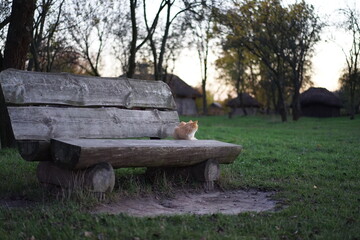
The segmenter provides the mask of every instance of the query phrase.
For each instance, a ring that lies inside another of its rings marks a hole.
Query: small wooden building
[[[177,76],[173,74],[168,74],[166,80],[171,90],[176,102],[178,114],[181,115],[197,115],[198,113],[197,107],[195,102],[196,98],[202,97],[202,94],[200,93],[195,89],[190,86]]]
[[[302,116],[313,117],[335,117],[340,116],[340,109],[343,106],[341,100],[333,93],[324,88],[318,88],[312,87],[300,94],[300,101]]]
[[[216,102],[214,102],[210,104],[208,108],[208,114],[211,115],[224,115],[225,113],[225,111],[223,107],[220,103]]]
[[[239,96],[235,98],[230,100],[227,104],[231,109],[231,111],[229,114],[230,118],[231,116],[240,115],[255,115],[258,111],[260,107],[260,105],[258,101],[247,93],[241,93],[243,94],[239,94]]]
[[[190,86],[177,76],[173,74],[167,74],[165,82],[169,85],[177,106],[177,110],[179,115],[187,115],[189,116],[198,114],[198,112],[195,101],[197,97],[202,97],[202,94],[195,89]],[[145,71],[145,73],[139,74],[134,74],[133,78],[137,79],[150,80],[154,80],[154,75],[150,74]]]

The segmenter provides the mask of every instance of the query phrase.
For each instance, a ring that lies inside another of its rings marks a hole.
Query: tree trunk
[[[11,18],[8,31],[4,53],[4,64],[3,69],[10,68],[24,69],[28,51],[29,46],[32,36],[32,30],[33,18],[35,7],[35,0],[21,1],[23,0],[14,0],[12,5],[12,9]]]
[[[292,106],[293,113],[292,111],[293,120],[296,121],[301,117],[301,113],[300,98],[300,86],[299,81],[294,80],[294,90]]]
[[[204,63],[203,61],[204,67],[204,74],[202,82],[203,100],[203,111],[204,115],[208,115],[207,100],[206,86],[207,78],[208,65],[207,67],[208,59],[208,57],[209,41],[206,41],[206,47],[205,45],[206,51],[205,49]]]
[[[278,87],[278,106],[280,117],[281,115],[282,122],[286,122],[287,120],[287,115],[286,104],[283,93],[282,89],[279,85]]]
[[[350,97],[350,120],[354,120],[355,118],[355,105],[354,100],[355,96],[354,91],[351,90]]]
[[[355,93],[356,89],[357,75],[358,75],[356,71],[354,73],[350,75],[350,82],[349,86],[350,94],[350,120],[354,120],[355,118]]]
[[[300,100],[300,96],[299,92],[295,92],[294,96],[293,97],[293,107],[292,105],[293,113],[293,120],[295,121],[299,120],[299,119],[301,116],[301,111]]]
[[[279,107],[277,103],[278,103],[277,96],[278,95],[276,89],[276,87],[273,80],[272,79],[271,86],[271,102],[273,106],[275,113],[279,113]]]
[[[149,42],[150,40],[150,46],[153,57],[154,71],[154,80],[159,80],[159,75],[157,69],[157,51],[154,40],[153,39],[151,35]]]
[[[11,16],[4,52],[3,65],[1,70],[9,68],[24,69],[29,46],[32,36],[32,30],[33,18],[35,7],[35,0],[21,1],[23,0],[13,0]],[[3,93],[0,90],[0,134],[2,147],[11,147],[15,145],[15,143],[5,104]]]
[[[3,57],[1,51],[0,52],[0,72],[3,68]]]
[[[203,99],[203,113],[204,115],[208,115],[207,102],[206,84],[206,80],[203,80],[202,83],[202,89],[203,95],[202,93],[203,97],[202,95]]]
[[[163,77],[163,67],[162,67],[164,59],[166,49],[166,45],[168,37],[171,24],[170,18],[172,2],[168,1],[167,6],[167,14],[165,27],[164,34],[162,38],[158,61],[156,65],[155,66],[155,74],[156,80],[164,80]]]
[[[240,106],[243,111],[244,116],[245,116],[249,115],[247,113],[246,106],[244,104],[244,93],[242,93],[238,92],[238,96],[240,104]]]
[[[237,83],[236,82],[237,96],[239,100],[240,106],[240,107],[243,111],[244,116],[248,116],[246,108],[244,104],[244,98],[243,100],[244,91],[241,90],[241,85],[242,87],[241,81],[242,83],[240,76],[238,76]]]
[[[137,32],[136,13],[136,8],[137,0],[130,0],[131,19],[132,31],[132,38],[130,48],[130,52],[128,62],[128,67],[127,76],[128,78],[132,78],[135,72],[136,64],[135,60],[136,54],[136,46],[138,34]]]

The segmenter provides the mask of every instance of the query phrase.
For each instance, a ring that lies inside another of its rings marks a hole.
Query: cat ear
[[[190,119],[189,123],[193,123],[192,119],[191,121]]]
[[[197,124],[198,122],[198,121],[197,119],[196,121],[193,122]]]

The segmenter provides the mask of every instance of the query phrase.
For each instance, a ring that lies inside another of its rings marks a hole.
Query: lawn
[[[302,118],[296,122],[281,123],[278,117],[237,117],[230,119],[226,117],[198,117],[200,127],[196,136],[199,139],[213,139],[243,145],[243,151],[234,164],[221,166],[222,173],[218,185],[224,189],[258,189],[277,192],[274,197],[280,202],[277,212],[247,213],[231,216],[218,214],[201,216],[189,215],[149,218],[137,218],[124,215],[90,215],[89,210],[97,203],[92,197],[67,195],[55,197],[49,194],[40,187],[35,176],[36,163],[26,162],[20,158],[15,150],[0,150],[0,199],[24,200],[36,202],[36,206],[16,208],[0,207],[0,239],[360,239],[360,115],[351,121],[346,117],[325,119]],[[138,194],[142,191],[158,191],[162,188],[153,188],[148,182],[138,180],[137,176],[142,174],[143,170],[124,169],[116,171],[117,181],[114,192],[108,201],[116,200],[116,194]]]

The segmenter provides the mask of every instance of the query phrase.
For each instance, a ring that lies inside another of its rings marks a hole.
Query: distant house
[[[225,111],[223,107],[220,103],[216,102],[214,102],[210,104],[208,108],[208,114],[211,115],[224,115],[225,113]]]
[[[230,100],[227,104],[231,109],[231,111],[229,114],[230,117],[236,115],[245,115],[245,110],[247,115],[255,115],[258,111],[260,107],[260,105],[258,101],[247,93],[241,93],[243,94],[239,94],[239,96],[235,98]]]
[[[203,96],[195,89],[190,86],[177,76],[173,74],[166,74],[166,82],[169,86],[174,97],[177,106],[177,110],[179,115],[189,115],[189,116],[198,114],[198,112],[195,101],[199,97]],[[146,73],[141,74],[136,74],[132,77],[136,79],[150,80],[154,80],[154,75]]]
[[[340,109],[343,106],[341,100],[333,93],[324,88],[316,88],[312,87],[300,94],[300,102],[302,114],[303,116],[312,117],[335,117],[340,116]]]
[[[202,94],[201,94],[195,89],[190,86],[177,76],[172,74],[168,74],[166,80],[166,81],[171,89],[172,92],[177,106],[177,110],[180,116],[181,115],[197,115],[198,113],[197,107],[195,102],[196,98],[202,97]]]

